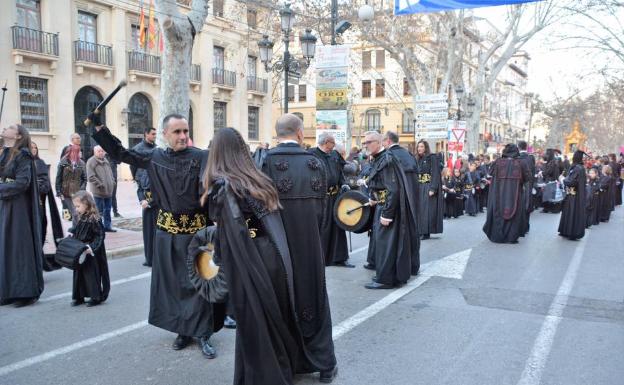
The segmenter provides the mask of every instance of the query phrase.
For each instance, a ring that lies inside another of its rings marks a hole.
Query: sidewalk
[[[136,185],[131,181],[119,181],[118,186],[117,195],[118,209],[123,218],[113,218],[113,227],[118,231],[115,233],[106,233],[105,243],[107,254],[109,259],[138,254],[143,252],[143,242],[141,216],[141,210],[136,193]],[[47,237],[44,247],[44,252],[54,252],[54,244],[50,225],[48,225]],[[66,235],[67,229],[71,226],[71,222],[62,220],[63,228]],[[57,197],[57,207],[61,210],[61,204]]]

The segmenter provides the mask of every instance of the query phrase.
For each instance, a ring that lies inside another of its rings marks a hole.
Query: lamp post
[[[460,85],[458,85],[457,87],[456,85],[455,91],[457,98],[457,119],[458,121],[461,120],[461,99],[464,92],[464,88]]]
[[[286,4],[280,11],[281,29],[283,34],[282,40],[285,45],[283,59],[276,61],[272,67],[271,65],[274,43],[269,39],[268,35],[264,35],[258,44],[261,62],[265,65],[266,72],[272,71],[278,74],[283,72],[284,76],[284,98],[283,105],[284,113],[288,113],[288,80],[290,72],[297,73],[301,70],[305,70],[309,66],[310,62],[314,57],[317,38],[311,33],[311,29],[306,29],[304,34],[300,35],[300,40],[304,62],[303,63],[291,57],[289,50],[290,35],[294,26],[295,18],[294,12],[290,8],[290,4]]]

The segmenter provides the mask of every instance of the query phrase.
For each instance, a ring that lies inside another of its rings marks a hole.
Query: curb
[[[109,250],[107,250],[107,259],[118,259],[135,255],[144,251],[144,246],[142,243],[140,244]]]

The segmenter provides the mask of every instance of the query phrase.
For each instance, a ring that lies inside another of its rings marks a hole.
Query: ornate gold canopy
[[[588,136],[581,131],[579,120],[575,120],[574,124],[571,132],[565,136],[565,145],[564,152],[570,156],[577,150],[581,150],[585,151],[585,144]]]

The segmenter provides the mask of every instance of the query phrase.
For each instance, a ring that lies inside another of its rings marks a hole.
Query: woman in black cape
[[[600,189],[599,199],[598,206],[598,215],[600,222],[609,222],[610,217],[611,213],[611,189],[612,183],[612,171],[610,165],[603,165],[602,168],[602,174],[599,179]]]
[[[29,305],[37,301],[44,287],[42,261],[41,233],[36,170],[30,148],[30,134],[22,125],[16,124],[2,130],[0,142],[0,305],[13,304],[18,307]]]
[[[598,215],[598,206],[599,202],[600,186],[599,181],[598,172],[597,168],[593,167],[588,171],[588,178],[586,188],[587,213],[586,228],[588,228],[593,225],[597,225],[600,223]]]
[[[572,164],[565,178],[561,178],[566,190],[566,194],[562,206],[562,212],[558,230],[560,235],[571,240],[577,240],[583,237],[585,233],[587,211],[586,210],[587,205],[586,196],[586,175],[583,163],[583,158],[584,152],[578,150],[574,152]]]
[[[201,198],[209,203],[211,219],[216,220],[218,231],[215,253],[219,256],[228,283],[229,297],[237,323],[236,336],[234,385],[278,385],[293,384],[293,376],[306,358],[301,335],[295,319],[292,265],[285,233],[279,211],[278,194],[270,179],[257,170],[246,148],[242,137],[234,128],[222,128],[215,134],[204,176],[205,195]]]

